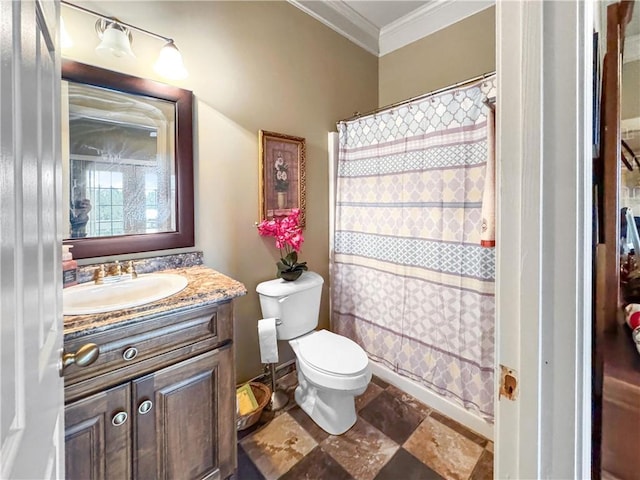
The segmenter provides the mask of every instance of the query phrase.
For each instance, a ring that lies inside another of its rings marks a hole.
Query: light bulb
[[[96,48],[96,52],[100,54],[109,54],[119,58],[136,58],[131,48],[132,42],[132,38],[130,30],[114,21],[109,21],[102,19],[96,23],[96,29],[102,42]]]
[[[188,76],[188,72],[184,66],[182,56],[172,40],[170,40],[164,45],[154,66],[154,70],[159,74],[166,78],[176,80],[184,79]]]

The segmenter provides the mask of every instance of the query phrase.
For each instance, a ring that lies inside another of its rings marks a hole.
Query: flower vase
[[[277,194],[277,205],[279,210],[281,210],[285,208],[287,203],[287,192],[283,191],[278,191]]]
[[[280,276],[283,280],[288,281],[294,281],[298,279],[301,275],[302,274],[302,270],[294,270],[292,271],[286,271],[280,272]]]

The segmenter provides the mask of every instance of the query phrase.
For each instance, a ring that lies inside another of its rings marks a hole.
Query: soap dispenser
[[[63,288],[78,284],[77,277],[77,261],[73,260],[72,252],[69,250],[74,246],[70,245],[62,245],[62,256],[63,278]]]

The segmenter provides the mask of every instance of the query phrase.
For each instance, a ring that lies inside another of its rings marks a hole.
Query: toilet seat
[[[328,375],[345,376],[356,376],[362,374],[368,367],[368,357],[362,348],[350,339],[325,330],[320,330],[305,336],[299,340],[298,357],[310,367]]]
[[[371,378],[371,374],[368,357],[361,347],[349,339],[325,330],[320,330],[289,341],[297,357],[298,368],[308,380],[321,388],[326,388],[345,392],[366,388]]]

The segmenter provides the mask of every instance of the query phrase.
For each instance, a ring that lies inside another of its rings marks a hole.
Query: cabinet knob
[[[144,400],[139,406],[138,410],[139,414],[143,415],[148,413],[152,409],[153,405],[152,401],[148,400]]]
[[[100,353],[99,348],[96,344],[90,343],[82,346],[74,353],[66,353],[63,351],[61,356],[61,360],[59,364],[59,370],[60,376],[63,376],[65,369],[69,366],[74,364],[78,367],[85,367],[94,363],[97,359]]]
[[[122,356],[125,361],[130,361],[136,358],[138,354],[138,349],[134,347],[130,347],[125,350],[124,351]]]
[[[117,427],[122,425],[126,422],[128,418],[128,414],[124,411],[120,411],[115,414],[112,419],[112,424]]]

